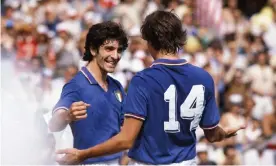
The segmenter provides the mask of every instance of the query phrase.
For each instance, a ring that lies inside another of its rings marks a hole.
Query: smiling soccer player
[[[111,22],[103,22],[92,26],[87,34],[85,46],[85,53],[83,60],[88,61],[87,67],[82,67],[76,76],[63,87],[61,96],[53,111],[53,116],[49,124],[50,131],[59,131],[65,128],[67,124],[70,124],[74,139],[74,148],[81,149],[90,148],[107,140],[118,133],[123,120],[122,107],[122,102],[125,96],[124,91],[120,83],[106,74],[114,72],[115,68],[121,57],[121,53],[128,47],[128,40],[124,31],[118,24]],[[95,158],[90,158],[80,162],[83,164],[97,164],[106,163],[118,165],[122,153],[116,153],[111,155]],[[63,158],[58,160],[59,164],[64,164]]]

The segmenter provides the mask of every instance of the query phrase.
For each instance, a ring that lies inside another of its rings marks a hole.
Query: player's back
[[[213,120],[211,120],[207,123],[201,120],[207,97],[209,97],[213,90],[213,82],[211,77],[207,72],[202,69],[189,64],[184,59],[178,60],[159,59],[154,62],[152,67],[145,70],[139,73],[135,76],[133,81],[139,83],[139,88],[145,96],[147,103],[145,114],[137,112],[136,116],[144,119],[143,127],[132,149],[130,149],[129,156],[135,160],[146,163],[155,164],[162,164],[177,163],[195,158],[196,154],[195,146],[196,142],[195,130],[199,123],[201,127],[211,127],[218,123],[219,118],[215,116]]]

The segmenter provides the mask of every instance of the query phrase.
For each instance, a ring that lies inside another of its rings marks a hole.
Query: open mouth
[[[112,67],[112,68],[116,67],[117,62],[116,62],[112,60],[105,60],[105,63],[109,66],[107,67]]]

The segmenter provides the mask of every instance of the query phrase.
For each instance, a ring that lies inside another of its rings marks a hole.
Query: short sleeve
[[[147,94],[145,81],[140,77],[138,76],[134,76],[129,86],[126,98],[123,104],[123,108],[124,116],[126,117],[130,117],[135,118],[141,120],[145,120],[147,116],[147,106],[148,96]]]
[[[218,108],[216,102],[214,86],[214,82],[212,78],[211,79],[210,84],[212,84],[208,87],[207,88],[207,93],[206,97],[207,97],[205,108],[203,112],[202,118],[200,122],[200,127],[203,129],[210,129],[215,128],[218,124],[220,120],[220,116]]]
[[[55,106],[53,110],[53,113],[58,110],[61,109],[69,110],[70,106],[71,108],[72,103],[76,102],[81,101],[81,99],[79,91],[79,87],[76,83],[72,82],[68,82],[70,83],[65,84],[62,90],[62,92],[59,100]]]

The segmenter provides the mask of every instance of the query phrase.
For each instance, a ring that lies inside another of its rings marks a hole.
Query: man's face
[[[258,56],[258,63],[262,65],[264,65],[266,62],[266,55],[262,53],[259,55]]]
[[[227,155],[226,155],[228,159],[234,159],[236,155],[236,150],[233,148],[231,148],[227,150]]]
[[[251,111],[255,105],[254,101],[251,99],[247,99],[245,102],[245,107],[247,111]]]
[[[100,69],[108,73],[113,73],[115,70],[115,68],[121,57],[122,49],[120,46],[118,41],[114,40],[111,40],[104,42],[104,44],[99,47],[98,54],[97,52],[95,57],[94,57]],[[93,53],[92,53],[93,55],[95,54]]]
[[[207,152],[199,152],[198,155],[199,160],[202,162],[204,162],[208,160]]]
[[[239,114],[241,109],[241,108],[240,104],[233,104],[231,108],[231,112],[234,113]]]

